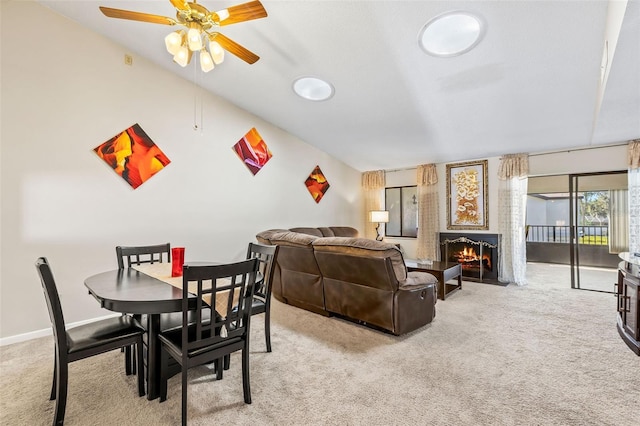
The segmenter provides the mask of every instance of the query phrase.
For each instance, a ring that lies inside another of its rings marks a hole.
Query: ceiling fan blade
[[[190,6],[188,4],[186,0],[170,0],[171,4],[177,9],[186,11],[190,10]]]
[[[116,18],[123,19],[146,22],[159,24],[170,25],[175,25],[176,21],[170,18],[158,15],[155,15],[125,10],[111,8],[100,6],[99,8],[105,16],[112,18]]]
[[[267,17],[267,13],[260,1],[257,0],[230,7],[213,13],[212,15],[217,15],[218,19],[214,19],[221,26]],[[228,13],[228,16],[225,20],[224,18]]]
[[[210,33],[210,39],[219,43],[222,48],[246,62],[250,64],[254,63],[260,59],[257,55],[225,36],[220,33]]]

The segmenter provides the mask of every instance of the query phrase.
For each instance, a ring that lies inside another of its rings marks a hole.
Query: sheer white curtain
[[[640,253],[640,139],[629,142],[628,155],[629,164],[628,175],[629,207],[629,251],[633,253]]]
[[[628,190],[610,190],[610,196],[609,215],[608,238],[609,253],[614,254],[627,251],[629,246],[629,217],[628,213],[629,209],[628,205],[629,197]]]
[[[518,285],[526,285],[526,250],[525,221],[528,175],[528,154],[514,154],[503,156],[500,161],[499,176],[498,201],[499,211],[498,216],[501,239],[500,258],[498,274],[498,281],[514,283]]]
[[[382,169],[378,171],[372,171],[364,172],[362,176],[362,185],[364,193],[365,211],[365,221],[364,238],[376,239],[377,235],[376,229],[377,223],[373,223],[369,221],[369,212],[373,210],[384,210],[385,208],[383,200],[383,191],[385,187],[385,173]]]
[[[418,223],[417,246],[416,256],[420,259],[440,260],[440,255],[438,233],[439,227],[438,206],[437,173],[435,164],[419,165],[417,171],[418,213]]]

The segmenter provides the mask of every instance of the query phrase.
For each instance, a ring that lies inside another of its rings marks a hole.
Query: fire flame
[[[487,254],[482,254],[482,260],[473,247],[465,246],[462,250],[452,255],[456,258],[459,263],[463,263],[482,262],[488,269],[492,268],[490,256]]]

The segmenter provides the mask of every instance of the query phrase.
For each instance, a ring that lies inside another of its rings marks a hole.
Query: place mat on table
[[[133,265],[132,268],[152,277],[169,284],[179,289],[183,288],[183,276],[172,277],[171,272],[172,268],[170,263],[154,263],[152,264],[147,264]],[[227,304],[228,298],[224,297],[217,297],[215,309],[221,316],[226,316],[227,312]],[[197,282],[190,282],[188,291],[193,294],[197,294]],[[211,306],[211,295],[207,294],[202,297],[204,302]],[[238,305],[239,291],[234,292],[233,306]],[[230,280],[226,278],[218,280],[219,284],[226,285],[230,284]],[[219,292],[218,295],[225,295],[226,292]],[[209,286],[204,289],[210,288],[210,281]]]

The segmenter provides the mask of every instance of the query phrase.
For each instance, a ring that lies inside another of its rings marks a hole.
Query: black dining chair
[[[117,260],[119,269],[123,269],[131,266],[149,263],[151,264],[156,263],[171,262],[171,250],[170,243],[146,246],[117,246],[116,249]]]
[[[147,264],[171,262],[171,250],[170,243],[163,244],[142,246],[116,246],[116,254],[119,270],[124,268],[142,264]],[[127,374],[132,373],[136,374],[136,366],[134,359],[133,348],[124,348]],[[138,323],[142,325],[142,316],[134,313],[133,317]]]
[[[213,362],[220,377],[223,358],[237,351],[242,351],[242,367],[244,402],[251,404],[249,369],[249,344],[251,309],[259,263],[258,259],[248,259],[237,263],[205,266],[183,266],[182,327],[161,332],[159,338],[161,345],[161,362],[160,403],[167,399],[167,384],[169,377],[169,358],[174,359],[181,366],[182,389],[182,426],[187,424],[187,372],[189,368]],[[197,294],[195,310],[190,304],[190,293]],[[191,310],[195,315],[189,315]],[[237,309],[232,308],[237,305]]]
[[[271,344],[270,321],[271,289],[271,280],[279,247],[275,245],[273,246],[254,243],[249,243],[246,259],[257,258],[259,261],[259,272],[263,279],[257,283],[251,310],[251,315],[265,314],[264,323],[266,350],[268,352],[272,352]]]
[[[68,364],[75,361],[117,349],[134,345],[136,346],[138,368],[141,372],[143,368],[142,347],[142,337],[144,330],[129,316],[122,316],[100,320],[66,330],[62,309],[55,281],[49,263],[45,257],[39,257],[35,265],[41,281],[51,321],[55,343],[55,350],[53,382],[50,396],[50,400],[56,400],[53,425],[63,425],[65,413],[68,387]],[[144,375],[138,374],[138,396],[145,396]]]
[[[275,267],[279,246],[275,245],[265,245],[257,243],[249,243],[246,258],[248,259],[255,258],[259,260],[259,269],[258,280],[252,304],[251,315],[265,314],[264,323],[266,349],[267,353],[272,351],[271,343],[270,322],[271,288],[272,289],[271,281]],[[230,366],[230,357],[228,356],[223,359],[223,367],[226,371]]]

